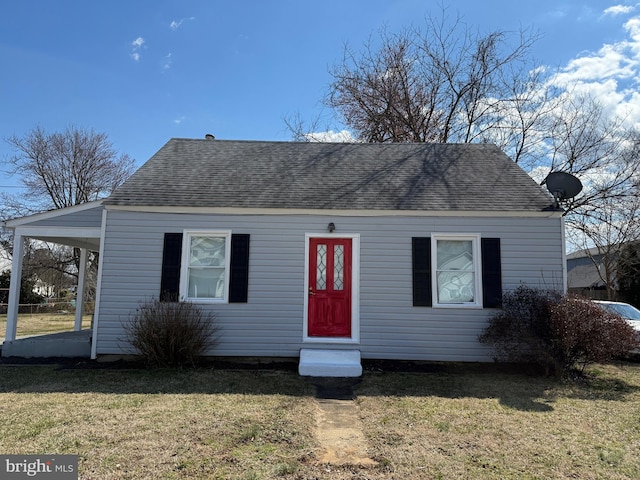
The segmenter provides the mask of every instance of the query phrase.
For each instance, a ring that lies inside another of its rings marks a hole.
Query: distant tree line
[[[632,304],[640,309],[640,242],[633,242],[622,247],[619,257],[617,268],[617,280],[619,299]]]
[[[23,277],[20,289],[20,303],[27,304],[39,304],[44,300],[42,296],[34,292],[34,288],[37,280],[34,276],[28,275]],[[0,304],[7,304],[10,285],[10,277],[11,275],[10,270],[6,270],[0,273]]]

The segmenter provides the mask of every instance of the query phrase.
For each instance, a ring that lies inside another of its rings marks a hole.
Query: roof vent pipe
[[[215,140],[215,136],[213,134],[209,134],[209,133],[205,135],[205,139],[210,140]]]

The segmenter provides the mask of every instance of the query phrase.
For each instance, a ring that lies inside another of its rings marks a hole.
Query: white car
[[[640,338],[640,310],[633,306],[627,303],[608,301],[593,301],[596,303],[602,308],[607,311],[618,315],[624,319],[636,332]]]

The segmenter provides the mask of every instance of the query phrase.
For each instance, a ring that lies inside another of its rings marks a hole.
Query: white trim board
[[[5,221],[3,225],[7,228],[13,228],[33,222],[59,217],[99,207],[103,204],[103,200],[94,201],[58,209],[51,210]]]
[[[105,209],[136,212],[157,213],[190,214],[252,215],[322,215],[345,216],[380,217],[471,217],[505,217],[520,218],[524,217],[545,218],[561,217],[564,211],[501,211],[439,210],[380,210],[346,209],[342,210],[328,209],[280,208],[259,208],[225,207],[170,206],[141,206],[105,205]]]

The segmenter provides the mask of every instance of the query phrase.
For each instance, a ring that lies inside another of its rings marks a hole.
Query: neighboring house
[[[1,246],[0,249],[0,273],[1,273],[11,268],[11,261],[7,259],[8,257],[5,250],[3,250]]]
[[[630,301],[627,297],[627,293],[621,292],[618,277],[618,270],[619,253],[615,248],[623,252],[628,248],[634,246],[638,242],[626,242],[616,247],[612,246],[607,246],[601,249],[597,247],[577,251],[567,255],[567,286],[568,292],[599,300],[607,300]],[[610,272],[610,276],[612,298],[608,298],[608,294],[605,282],[603,278],[607,279],[607,265]]]
[[[34,289],[33,287],[33,292],[46,298],[54,297],[56,286],[48,283],[38,278],[35,282]]]
[[[581,250],[568,254],[566,258],[567,264],[567,289],[569,293],[573,293],[585,296],[590,298],[603,300],[607,298],[607,294],[606,287],[597,269],[604,268],[602,255],[598,253],[598,249],[594,247],[588,250]]]
[[[6,222],[18,234],[101,251],[93,329],[92,356],[132,353],[122,324],[143,300],[177,297],[214,312],[220,326],[220,344],[208,353],[215,356],[284,357],[312,356],[319,351],[343,353],[373,359],[487,361],[492,352],[476,339],[500,304],[502,292],[522,285],[563,289],[566,281],[563,212],[553,209],[553,199],[497,147],[484,144],[342,144],[172,139],[111,196],[99,202]]]

